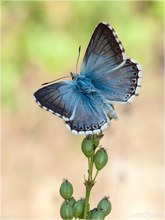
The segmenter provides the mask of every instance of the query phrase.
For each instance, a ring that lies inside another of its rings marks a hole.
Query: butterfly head
[[[70,72],[70,73],[72,80],[75,80],[79,78],[79,74],[77,74]]]

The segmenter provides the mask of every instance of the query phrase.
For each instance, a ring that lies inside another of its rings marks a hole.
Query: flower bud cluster
[[[108,197],[106,197],[102,198],[100,202],[98,203],[97,207],[91,210],[90,209],[89,199],[87,200],[83,198],[80,199],[76,201],[74,197],[73,196],[73,187],[71,183],[67,180],[64,180],[61,185],[60,188],[60,194],[64,200],[64,201],[61,206],[60,211],[61,218],[66,220],[75,218],[76,219],[91,219],[95,220],[99,219],[100,220],[105,219],[105,218],[111,211],[111,202],[110,202]],[[95,180],[99,171],[107,164],[108,160],[108,156],[107,152],[104,148],[100,147],[99,146],[99,142],[102,136],[86,136],[81,144],[81,148],[84,155],[88,158],[88,162],[89,168],[88,173],[89,175],[87,180],[85,180],[86,192],[92,188],[95,183]],[[93,176],[93,167],[94,165],[96,169],[94,179]]]
[[[103,148],[99,148],[96,152],[96,149],[99,145],[99,140],[95,138],[91,138],[87,137],[83,140],[81,147],[82,151],[87,158],[95,157],[94,158],[94,162],[95,166],[98,171],[102,169],[106,164],[108,161],[108,156],[107,151]]]
[[[62,219],[67,219],[65,220],[76,218],[83,219],[84,208],[84,204],[85,202],[84,198],[82,198],[76,201],[74,197],[72,196],[73,194],[73,187],[71,183],[67,180],[64,180],[61,185],[60,188],[60,194],[64,200],[64,201],[61,206],[60,210],[60,214]]]
[[[91,220],[98,219],[102,220],[106,218],[105,217],[111,212],[111,204],[108,197],[105,197],[98,203],[97,208],[92,209],[88,214],[88,218],[87,219]]]

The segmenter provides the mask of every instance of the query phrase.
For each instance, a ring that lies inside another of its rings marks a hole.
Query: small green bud
[[[102,209],[104,213],[105,218],[109,213],[110,213],[112,208],[111,203],[112,202],[110,202],[108,197],[104,197],[98,204],[97,207],[98,209]]]
[[[76,202],[75,198],[73,197],[71,197],[68,201],[69,204],[73,207],[73,206]]]
[[[73,214],[75,218],[77,218],[82,219],[83,217],[84,208],[85,200],[83,199],[78,200],[74,205],[73,208]]]
[[[67,202],[65,200],[61,206],[60,210],[60,214],[61,218],[65,220],[69,220],[73,219],[73,210],[72,206]]]
[[[66,200],[67,200],[71,199],[73,192],[73,187],[71,183],[67,180],[64,180],[60,187],[60,195]]]
[[[90,138],[84,138],[81,146],[82,151],[87,158],[88,158],[94,155],[94,139]]]
[[[104,218],[104,213],[102,209],[94,209],[93,211],[92,209],[91,218],[88,218],[92,220],[98,220],[96,219],[100,220],[104,220],[105,216]]]
[[[87,219],[90,220],[92,219],[92,215],[93,213],[96,209],[97,208],[94,209],[89,211]]]
[[[97,170],[101,170],[106,164],[108,160],[108,155],[105,149],[104,148],[100,148],[96,153],[94,157],[94,160],[95,166]]]

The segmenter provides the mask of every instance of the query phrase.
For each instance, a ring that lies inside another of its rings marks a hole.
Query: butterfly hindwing
[[[86,94],[80,93],[79,96],[79,101],[77,106],[76,107],[73,119],[66,122],[67,126],[73,133],[78,134],[94,134],[99,133],[104,129],[106,128],[109,122],[109,119],[108,119],[106,110],[104,105],[105,105],[102,100],[98,95],[97,93]]]
[[[103,74],[102,77],[93,77],[92,81],[93,81],[94,86],[98,89],[105,98],[111,102],[128,102],[132,101],[133,98],[138,95],[139,88],[141,87],[141,69],[139,65],[136,62],[131,59],[127,59],[123,65],[119,68],[115,70],[111,71],[108,71]]]

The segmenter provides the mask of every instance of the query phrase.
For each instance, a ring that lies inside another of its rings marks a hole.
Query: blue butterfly
[[[125,56],[125,51],[114,30],[110,25],[102,21],[94,30],[81,65],[80,74],[75,74],[71,73],[72,81],[62,81],[54,83],[51,83],[41,88],[33,94],[38,105],[42,108],[58,116],[64,120],[68,129],[77,134],[83,134],[87,135],[92,134],[98,134],[106,128],[109,123],[111,118],[118,118],[112,104],[116,102],[124,103],[131,102],[134,97],[138,95],[138,91],[141,85],[141,70],[140,65],[133,60]]]

